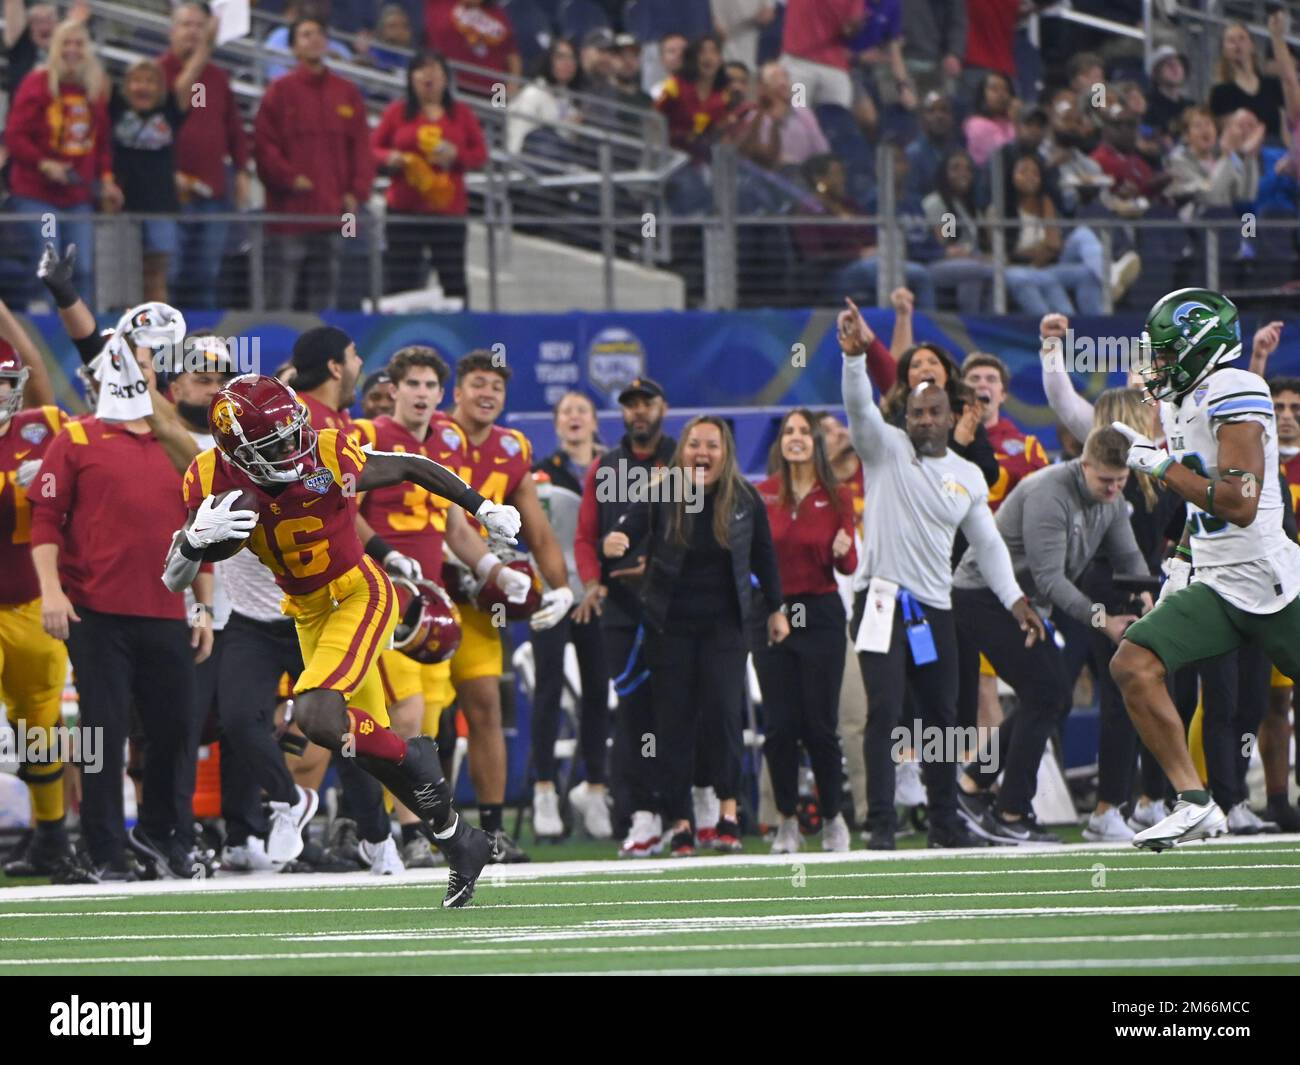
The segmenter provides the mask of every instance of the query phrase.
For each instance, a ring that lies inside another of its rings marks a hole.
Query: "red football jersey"
[[[340,411],[332,408],[311,396],[299,394],[298,398],[300,403],[307,409],[310,423],[318,432],[324,429],[338,429],[350,434],[353,427],[353,421],[349,413],[345,410]]]
[[[31,512],[26,490],[17,483],[18,468],[26,462],[42,459],[49,446],[67,421],[67,416],[56,406],[45,406],[20,411],[13,416],[0,439],[0,605],[17,605],[40,597],[39,586],[31,557]]]
[[[487,437],[479,446],[467,441],[467,457],[457,474],[485,498],[498,504],[504,504],[524,478],[531,475],[531,444],[526,436],[517,430],[493,425]]]
[[[354,522],[356,484],[367,458],[357,443],[336,429],[324,429],[317,434],[320,468],[275,494],[257,483],[213,449],[202,452],[190,465],[183,482],[185,504],[191,510],[197,509],[205,497],[236,489],[250,491],[258,499],[259,523],[245,544],[272,572],[280,588],[289,595],[305,595],[320,589],[358,565],[364,553]]]
[[[1281,466],[1283,474],[1289,486],[1292,504],[1298,515],[1300,515],[1300,452],[1288,458],[1282,460]],[[0,528],[4,527],[0,523]]]
[[[985,427],[1000,468],[998,481],[989,489],[989,508],[995,512],[1004,499],[1020,481],[1031,473],[1048,465],[1049,461],[1045,451],[1037,437],[1024,434],[1011,420],[1003,416],[991,427]]]
[[[440,584],[443,559],[443,545],[450,502],[418,485],[407,482],[365,493],[360,502],[360,514],[384,540],[396,549],[418,561],[426,577]],[[357,419],[353,424],[358,442],[380,452],[397,452],[423,455],[453,471],[457,471],[468,462],[464,433],[453,422],[441,421],[432,423],[422,442],[391,416],[383,415],[373,420]]]

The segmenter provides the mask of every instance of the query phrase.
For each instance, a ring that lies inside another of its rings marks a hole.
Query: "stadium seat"
[[[875,182],[875,159],[873,146],[863,134],[851,112],[836,104],[821,104],[813,108],[832,151],[845,165],[850,195],[860,203],[865,203]]]
[[[712,25],[708,3],[703,0],[629,0],[623,10],[623,26],[643,42],[655,42],[668,32],[680,32],[693,39],[711,31]]]
[[[505,6],[513,25],[525,72],[529,73],[549,47],[554,33],[554,23],[541,4],[541,0],[509,0]]]
[[[580,42],[586,34],[595,29],[610,29],[610,22],[607,12],[592,0],[563,0],[558,12],[557,24],[563,36]]]

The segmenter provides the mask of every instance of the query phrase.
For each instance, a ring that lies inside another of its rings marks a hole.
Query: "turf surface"
[[[543,862],[488,871],[470,909],[441,911],[444,870],[420,871],[389,881],[358,874],[303,876],[221,876],[205,882],[61,887],[34,884],[0,891],[0,973],[82,974],[707,973],[1283,973],[1300,971],[1300,838],[1268,837],[1197,844],[1159,855],[1103,845],[948,852],[853,853],[851,857],[815,853],[779,858],[758,853],[686,860]]]

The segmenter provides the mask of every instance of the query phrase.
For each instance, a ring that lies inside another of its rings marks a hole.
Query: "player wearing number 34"
[[[465,825],[452,808],[451,790],[440,769],[436,743],[426,736],[406,741],[391,730],[377,664],[380,652],[389,646],[397,618],[396,596],[383,566],[366,554],[354,525],[358,494],[408,481],[465,509],[492,533],[513,543],[521,524],[516,509],[489,502],[444,466],[417,454],[367,453],[336,429],[314,430],[292,389],[273,378],[249,374],[232,380],[212,401],[208,419],[217,448],[199,454],[184,477],[184,497],[190,518],[175,538],[163,579],[170,589],[185,587],[210,549],[224,550],[231,540],[243,541],[272,572],[285,595],[281,610],[294,619],[305,667],[295,686],[295,719],[309,740],[334,751],[349,749],[361,767],[381,781],[405,806],[430,824],[451,870],[444,906],[464,906],[492,849],[488,835]]]
[[[1241,355],[1240,325],[1235,304],[1216,292],[1186,288],[1162,297],[1148,316],[1142,340],[1150,359],[1144,372],[1146,389],[1159,404],[1165,443],[1153,442],[1118,422],[1113,425],[1131,440],[1128,465],[1159,479],[1188,503],[1188,526],[1165,570],[1168,576],[1155,609],[1129,628],[1110,666],[1137,731],[1174,786],[1179,800],[1170,816],[1134,837],[1135,846],[1156,850],[1226,832],[1226,816],[1208,796],[1189,756],[1184,729],[1165,686],[1165,676],[1188,664],[1221,655],[1248,643],[1260,646],[1284,674],[1300,676],[1300,547],[1283,534],[1277,430],[1270,386],[1257,374],[1225,365]]]

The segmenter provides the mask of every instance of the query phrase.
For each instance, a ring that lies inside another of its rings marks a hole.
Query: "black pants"
[[[1249,798],[1246,780],[1250,752],[1267,706],[1271,674],[1271,662],[1259,647],[1246,645],[1233,652],[1199,663],[1203,711],[1202,736],[1209,787],[1215,802],[1225,811]]]
[[[126,842],[123,795],[123,754],[134,704],[142,725],[144,748],[143,792],[138,822],[151,839],[166,845],[181,823],[178,814],[188,772],[188,797],[192,803],[196,751],[188,749],[195,684],[194,664],[189,627],[185,621],[100,613],[76,604],[81,621],[72,623],[67,643],[78,687],[81,729],[97,729],[102,764],[97,772],[83,764],[82,828],[91,858],[97,864],[121,862]]]
[[[558,734],[562,695],[565,682],[564,663],[566,646],[572,642],[577,657],[581,687],[579,734],[587,781],[593,784],[606,783],[607,744],[609,724],[608,697],[609,676],[598,618],[582,624],[574,621],[571,615],[552,628],[531,634],[536,676],[533,706],[532,731],[532,752],[537,780],[553,782],[556,778],[555,743]]]
[[[1049,737],[1060,727],[1071,707],[1072,697],[1067,680],[1064,658],[1050,637],[1026,649],[1024,632],[991,590],[953,590],[953,603],[961,652],[961,681],[963,689],[978,688],[978,656],[982,651],[998,674],[1016,691],[1018,707],[994,736],[996,757],[981,757],[978,780],[988,785],[1000,766],[1004,771],[998,805],[1001,812],[1022,816],[1030,813],[1037,782],[1038,768]]]
[[[467,226],[464,222],[440,221],[424,223],[389,223],[387,229],[386,292],[399,292],[422,288],[427,282],[429,271],[425,264],[424,253],[428,249],[433,270],[437,273],[440,286],[446,296],[462,298],[468,308],[468,289],[465,263],[467,235]]]
[[[871,831],[894,832],[897,827],[894,801],[896,766],[894,748],[907,693],[911,693],[911,708],[927,728],[939,728],[949,737],[955,724],[958,689],[958,646],[953,612],[924,606],[938,657],[934,663],[919,667],[913,662],[900,606],[896,605],[890,648],[886,653],[858,652],[858,658],[867,696],[868,713],[864,741],[867,772],[868,824]],[[948,827],[956,821],[955,769],[951,760],[926,758],[922,767],[931,822]],[[856,634],[863,615],[866,592],[857,592],[850,632]]]
[[[672,622],[663,633],[646,626],[644,646],[654,712],[655,768],[666,823],[692,819],[691,788],[695,775],[697,740],[710,751],[712,784],[720,801],[739,798],[743,744],[743,700],[748,649],[742,625],[725,618],[703,622]]]
[[[655,735],[654,710],[641,630],[634,626],[602,624],[601,631],[608,671],[618,689],[618,704],[614,719],[614,739],[611,784],[616,822],[621,825],[629,820],[635,810],[658,810],[657,785],[652,754]]]
[[[838,737],[838,708],[847,640],[843,603],[838,593],[786,600],[791,609],[801,605],[805,624],[792,630],[788,639],[771,647],[761,646],[755,650],[755,665],[763,695],[764,753],[767,759],[777,808],[783,817],[794,817],[798,800],[799,744],[803,744],[811,761],[823,819],[832,819],[839,813],[843,789],[842,755]]]
[[[294,781],[275,738],[275,712],[281,675],[286,674],[295,679],[304,667],[293,621],[260,622],[233,612],[221,634],[220,678],[217,687],[217,705],[221,731],[221,766],[222,810],[228,845],[244,845],[250,835],[265,837],[269,827],[262,799],[291,803],[296,800]]]

